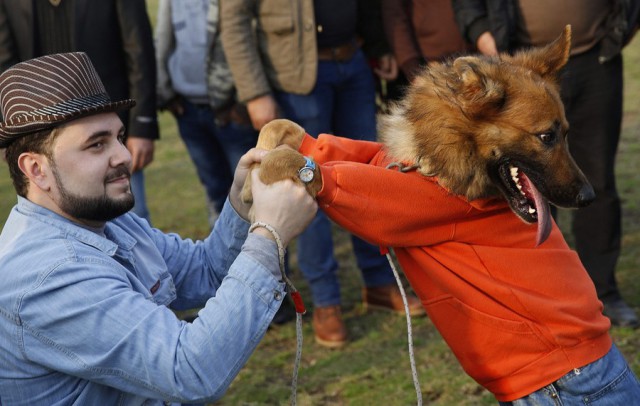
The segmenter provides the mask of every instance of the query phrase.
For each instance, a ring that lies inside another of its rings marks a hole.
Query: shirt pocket
[[[271,65],[276,72],[287,71],[291,70],[291,64],[300,63],[294,59],[299,55],[298,43],[294,18],[291,12],[291,6],[288,5],[283,8],[275,8],[272,10],[280,10],[278,13],[272,12],[262,14],[259,19],[259,24],[257,28],[257,37],[259,44],[259,49],[267,51],[267,63]]]

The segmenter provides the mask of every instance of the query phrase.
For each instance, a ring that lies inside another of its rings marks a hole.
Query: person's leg
[[[232,175],[240,159],[247,151],[256,146],[259,133],[249,124],[242,124],[230,122],[224,125],[219,125],[216,134],[219,143],[222,147]]]
[[[560,404],[569,405],[636,405],[640,396],[640,383],[615,345],[613,345],[610,351],[600,359],[583,367],[575,369],[564,376],[557,381],[523,398],[510,402],[500,402],[500,405],[509,406],[555,406]]]
[[[215,220],[225,201],[232,181],[232,173],[222,147],[216,137],[216,130],[213,111],[207,105],[197,106],[185,100],[183,103],[184,111],[183,115],[177,117],[177,121],[180,135],[194,164],[198,177],[205,190],[207,201],[213,203],[209,215],[211,224]]]
[[[341,301],[339,282],[336,273],[338,268],[338,264],[334,256],[331,223],[323,212],[319,211],[317,215],[304,232],[298,237],[297,244],[298,263],[302,273],[309,284],[315,307],[323,307],[340,305]],[[331,114],[333,103],[332,69],[323,62],[319,63],[318,82],[310,95],[298,95],[280,92],[276,94],[277,101],[285,116],[303,127],[307,133],[315,137],[321,133],[330,132],[331,124]]]
[[[332,347],[339,347],[347,343],[347,330],[342,320],[340,287],[337,275],[338,265],[334,255],[331,223],[323,212],[319,211],[314,220],[297,239],[297,250],[299,266],[310,288],[314,305],[313,326],[316,341],[323,346]],[[316,85],[310,95],[297,95],[286,93],[276,93],[276,98],[284,113],[285,117],[299,124],[312,136],[317,136],[321,133],[331,132],[335,70],[334,64],[320,61],[318,69],[318,77]]]
[[[144,174],[143,170],[140,170],[132,173],[130,180],[131,186],[131,190],[135,200],[134,207],[130,210],[140,217],[146,219],[150,223],[151,223],[149,210],[146,201]]]
[[[585,208],[574,211],[572,229],[578,254],[594,283],[599,297],[605,304],[605,313],[609,310],[616,314],[608,314],[615,324],[638,326],[638,319],[622,301],[615,277],[615,271],[621,247],[621,202],[616,188],[615,171],[615,160],[621,129],[623,92],[622,65],[622,57],[619,56],[604,64],[598,63],[598,48],[584,54],[572,57],[567,65],[562,83],[562,94],[570,126],[569,143],[571,154],[594,188],[596,195],[595,201]]]
[[[366,61],[364,54],[359,50],[350,61],[338,64],[339,85],[336,90],[334,113],[333,130],[338,135],[354,139],[373,141],[377,139],[376,121],[375,86],[371,70]],[[385,255],[381,255],[379,247],[374,246],[352,235],[353,247],[357,262],[363,276],[365,287],[378,287],[396,283]]]

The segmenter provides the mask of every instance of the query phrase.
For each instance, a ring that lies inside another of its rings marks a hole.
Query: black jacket
[[[145,0],[74,0],[74,21],[73,32],[75,48],[68,51],[81,51],[87,53],[95,67],[111,99],[118,100],[133,98],[138,103],[128,113],[120,116],[126,120],[127,132],[136,137],[155,139],[159,136],[156,108],[156,95],[155,91],[156,71],[152,29],[147,14]],[[35,34],[36,26],[32,0],[0,0],[0,71],[4,71],[13,64],[40,56],[35,54]]]
[[[489,31],[493,34],[498,50],[511,52],[517,49],[519,45],[515,42],[517,18],[516,12],[517,0],[452,0],[457,23],[464,38],[472,44],[476,44],[479,36],[484,32]],[[612,0],[611,12],[606,22],[607,28],[607,33],[600,43],[600,62],[604,63],[620,53],[622,49],[631,39],[637,28],[640,8],[640,0]]]

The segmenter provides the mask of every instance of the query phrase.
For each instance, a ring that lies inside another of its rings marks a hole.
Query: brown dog
[[[509,56],[490,57],[474,56],[461,57],[448,63],[431,65],[412,84],[404,100],[394,108],[390,115],[382,117],[379,134],[390,155],[406,166],[415,166],[422,175],[437,177],[440,185],[451,192],[471,200],[502,194],[515,214],[527,223],[538,223],[537,245],[546,239],[551,229],[548,202],[567,209],[586,206],[595,196],[592,188],[569,154],[567,143],[568,125],[558,90],[558,73],[568,60],[571,34],[569,25],[561,36],[548,46]],[[262,129],[257,148],[270,149],[285,144],[297,150],[305,133],[299,125],[286,120],[275,120]],[[286,178],[298,180],[298,171],[304,164],[304,159],[291,152],[279,151],[264,162],[261,173],[264,183]],[[314,197],[321,187],[320,171],[307,188]],[[250,202],[250,190],[245,188],[245,200]]]
[[[406,96],[380,124],[381,143],[352,140],[323,134],[314,139],[295,124],[282,119],[266,126],[260,134],[260,146],[270,148],[284,143],[294,149],[280,149],[269,154],[262,163],[261,176],[265,183],[283,178],[306,180],[309,192],[316,196],[320,207],[332,220],[366,241],[384,247],[393,247],[403,271],[432,321],[467,373],[503,402],[517,400],[566,377],[561,386],[581,373],[583,367],[590,364],[595,375],[598,361],[612,349],[609,320],[604,316],[592,282],[575,252],[570,249],[548,213],[549,202],[566,207],[581,207],[593,199],[594,191],[569,154],[567,144],[568,125],[558,91],[557,76],[569,57],[570,30],[568,26],[559,38],[547,46],[513,55],[461,57],[448,63],[429,66],[412,84]],[[306,161],[297,150],[319,162],[311,180]],[[616,384],[609,381],[597,388],[603,393]],[[577,399],[589,398],[591,391],[576,395]]]

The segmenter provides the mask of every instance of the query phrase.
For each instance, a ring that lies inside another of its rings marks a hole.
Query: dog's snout
[[[583,184],[583,185],[576,197],[576,203],[578,207],[583,207],[589,205],[595,198],[595,192],[592,186],[588,182]]]

